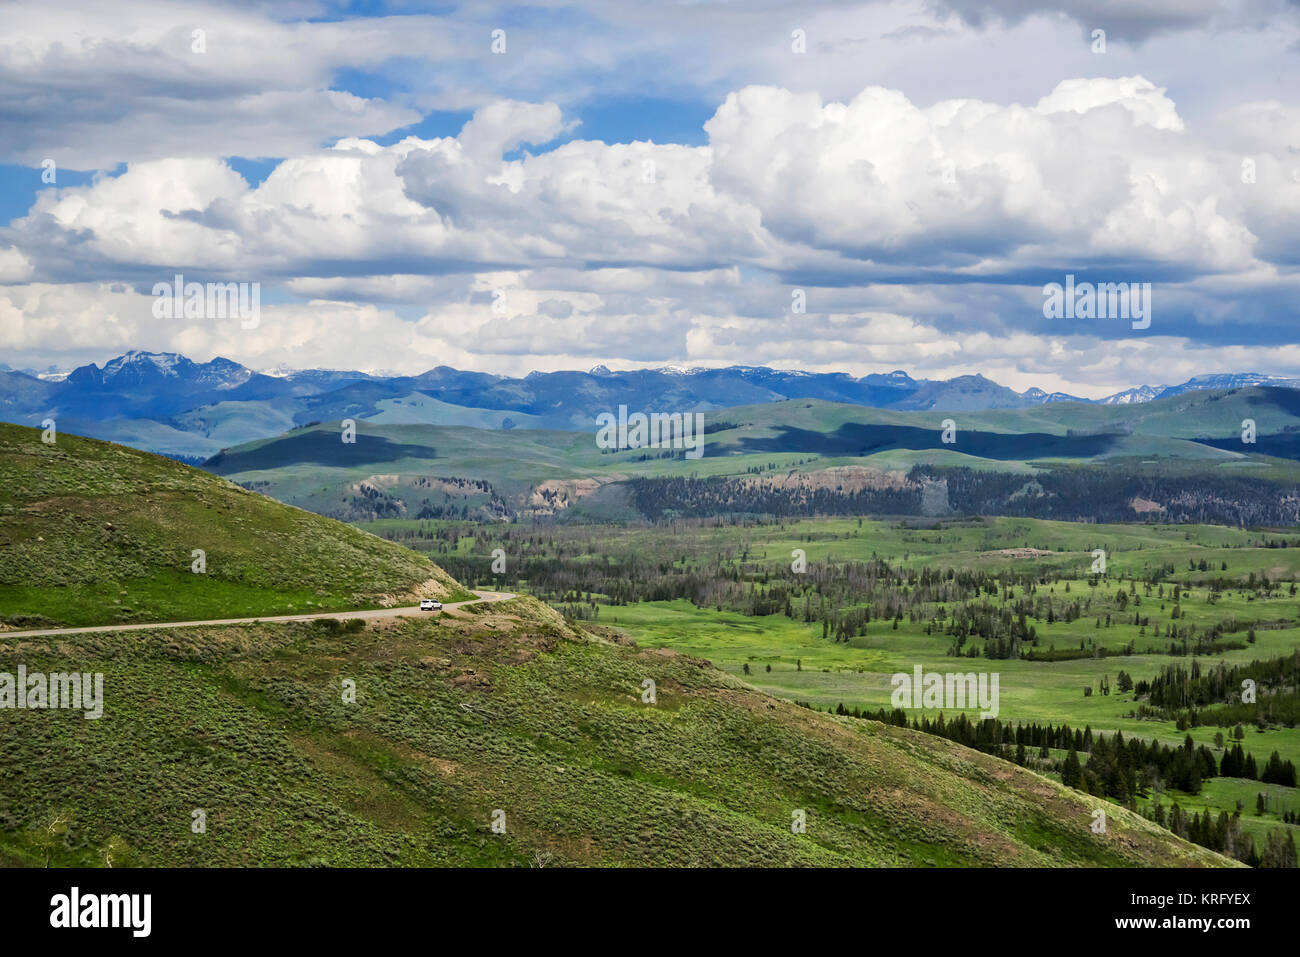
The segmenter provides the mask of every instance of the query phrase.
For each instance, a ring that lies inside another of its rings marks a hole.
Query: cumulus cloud
[[[12,246],[0,247],[0,282],[16,282],[24,280],[30,277],[32,273],[32,267],[30,262],[20,250]]]
[[[565,128],[559,107],[553,103],[536,104],[509,100],[501,100],[480,108],[463,128],[457,139],[465,152],[479,162],[493,162],[523,144],[544,144],[556,138]]]
[[[1215,196],[1231,190],[1237,157],[1206,152],[1205,145],[1185,135],[1173,103],[1148,80],[1136,78],[1065,81],[1031,108],[949,100],[921,110],[896,91],[869,88],[846,104],[770,88],[748,88],[730,96],[707,126],[714,155],[712,180],[733,195],[748,197],[762,212],[764,226],[776,236],[862,260],[895,262],[911,272],[920,267],[970,275],[1008,273],[1035,264],[1081,268],[1099,261],[1161,262],[1203,269],[1237,268],[1251,261],[1254,238],[1246,222],[1226,216]]]
[[[255,189],[217,159],[175,159],[140,163],[86,187],[47,190],[9,232],[46,278],[74,268],[107,280],[148,266],[195,267],[273,279],[400,273],[437,275],[495,268],[633,266],[703,271],[732,263],[830,282],[978,279],[1012,281],[1032,270],[1084,269],[1118,262],[1166,275],[1247,269],[1258,259],[1256,221],[1277,235],[1279,212],[1297,209],[1297,183],[1281,184],[1266,207],[1238,193],[1240,155],[1189,134],[1166,92],[1142,77],[1064,81],[1031,107],[953,99],[921,109],[899,92],[871,86],[845,104],[773,87],[749,87],[729,95],[706,125],[707,147],[577,141],[508,161],[502,157],[520,143],[551,139],[565,124],[555,104],[498,103],[481,108],[456,138],[407,139],[387,148],[360,138],[284,161]]]

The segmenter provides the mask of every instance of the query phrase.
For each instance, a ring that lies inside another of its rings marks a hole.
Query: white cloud
[[[770,316],[699,310],[691,305],[689,283],[663,290],[660,298],[632,297],[632,312],[620,293],[564,292],[530,285],[539,276],[502,272],[474,277],[473,289],[458,301],[440,303],[411,318],[371,304],[319,299],[299,303],[263,304],[259,326],[246,331],[237,320],[154,320],[151,297],[114,284],[12,285],[0,287],[0,355],[23,354],[23,364],[37,367],[98,362],[131,349],[180,352],[200,361],[221,355],[257,369],[285,362],[296,368],[318,367],[418,373],[439,365],[511,375],[589,367],[770,365],[779,368],[863,374],[903,368],[916,377],[940,379],[977,372],[1020,391],[1032,386],[1097,398],[1133,385],[1177,382],[1204,372],[1255,370],[1300,375],[1300,345],[1243,344],[1210,346],[1179,335],[1119,339],[1099,336],[1096,326],[1041,326],[1031,330],[991,333],[976,323],[948,329],[938,322],[888,310],[842,311],[827,307],[794,317],[775,308]],[[496,315],[483,292],[506,289],[509,314]],[[619,282],[606,270],[607,288],[637,288],[642,271],[633,270]],[[545,306],[561,297],[574,308],[564,319],[547,314]]]
[[[495,267],[642,265],[691,270],[731,264],[839,277],[839,281],[1013,275],[1032,268],[1081,268],[1125,259],[1138,273],[1158,264],[1192,272],[1249,269],[1257,253],[1252,218],[1275,229],[1276,210],[1294,208],[1300,183],[1286,185],[1279,203],[1253,204],[1238,195],[1240,155],[1190,135],[1163,91],[1141,77],[1064,82],[1032,108],[965,100],[919,108],[898,92],[870,86],[846,104],[769,87],[749,87],[728,96],[707,125],[708,147],[575,141],[507,163],[501,156],[519,143],[550,139],[564,127],[555,104],[498,103],[480,109],[457,138],[408,139],[387,148],[359,138],[286,160],[255,190],[216,159],[177,159],[140,163],[90,186],[47,191],[10,232],[41,274],[55,276],[71,257],[106,279],[146,267],[194,265],[270,280],[332,275],[343,261],[358,274],[470,272]]]
[[[0,247],[0,283],[21,281],[29,278],[32,273],[31,263],[23,253],[14,246]]]
[[[33,165],[50,156],[64,168],[111,168],[120,162],[182,157],[299,155],[339,136],[375,136],[412,123],[431,109],[464,110],[502,99],[555,101],[567,110],[608,95],[713,101],[747,84],[776,86],[848,100],[869,82],[906,91],[914,104],[958,97],[1027,102],[1063,77],[1098,73],[1159,75],[1170,89],[1194,89],[1201,101],[1263,99],[1295,84],[1293,45],[1300,34],[1296,6],[1283,0],[1108,2],[1103,4],[897,0],[812,0],[798,5],[701,0],[664,5],[576,0],[540,15],[518,16],[510,4],[463,5],[425,14],[418,5],[399,5],[395,16],[337,18],[337,5],[307,0],[272,4],[202,0],[121,0],[96,6],[73,0],[10,0],[0,13],[0,156]],[[1092,55],[1087,31],[1099,26],[1109,31],[1106,56]],[[491,30],[508,27],[509,53],[490,55]],[[792,54],[789,34],[796,25],[808,35],[808,53]],[[205,53],[195,53],[193,31],[204,30]],[[368,95],[344,93],[352,85]]]
[[[471,120],[466,124],[457,138],[463,150],[479,163],[493,163],[505,154],[524,144],[544,144],[554,139],[566,129],[559,107],[552,103],[537,104],[508,100],[499,100],[477,110]]]
[[[336,70],[372,68],[398,55],[436,56],[454,49],[454,40],[435,18],[334,22],[278,22],[259,10],[212,3],[176,3],[124,0],[97,7],[65,0],[19,1],[0,6],[0,157],[34,166],[51,157],[64,169],[112,168],[119,162],[181,157],[282,156],[302,152],[340,135],[374,135],[415,122],[423,115],[410,103],[360,97],[330,87]]]
[[[1080,115],[1114,103],[1128,111],[1135,123],[1151,126],[1159,130],[1181,131],[1185,127],[1172,100],[1167,97],[1165,89],[1157,87],[1143,77],[1075,79],[1062,81],[1050,94],[1040,99],[1035,108],[1036,112],[1046,114],[1069,111]]]

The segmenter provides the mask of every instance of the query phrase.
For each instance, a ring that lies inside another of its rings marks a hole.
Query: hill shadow
[[[1050,457],[1086,458],[1108,452],[1122,436],[1115,434],[1061,435],[1042,433],[999,433],[958,429],[955,444],[942,443],[942,430],[931,430],[908,426],[854,423],[846,423],[833,432],[825,433],[780,425],[780,434],[769,438],[743,438],[737,444],[743,452],[789,452],[814,453],[829,456],[863,456],[895,449],[914,451],[940,449],[997,460],[1020,460]]]
[[[1258,454],[1273,457],[1300,461],[1300,433],[1280,433],[1269,435],[1258,435],[1255,444],[1243,443],[1239,435],[1225,438],[1198,438],[1191,441],[1218,449],[1247,454]]]
[[[1278,409],[1295,418],[1300,418],[1300,390],[1276,387],[1261,387],[1255,390],[1256,394],[1246,396],[1248,402],[1252,405],[1270,406]]]
[[[431,459],[437,457],[434,447],[391,442],[387,437],[357,433],[354,443],[342,443],[340,432],[313,430],[299,433],[250,449],[233,452],[223,451],[207,460],[202,466],[205,470],[221,475],[301,464],[329,466],[358,466],[388,462],[409,458]]]

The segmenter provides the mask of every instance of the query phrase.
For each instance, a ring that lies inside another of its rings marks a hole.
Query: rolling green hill
[[[10,626],[79,625],[253,616],[380,606],[423,596],[443,597],[459,592],[459,585],[427,559],[356,529],[277,502],[175,461],[104,442],[61,434],[54,445],[43,444],[39,430],[0,423],[0,622]],[[204,552],[205,571],[195,573],[195,549]]]
[[[914,731],[821,714],[771,698],[695,658],[616,644],[574,629],[530,598],[433,619],[398,619],[355,632],[302,623],[75,636],[72,640],[0,647],[0,667],[99,670],[105,674],[105,715],[95,722],[71,712],[0,712],[0,863],[91,865],[104,861],[158,866],[330,865],[985,866],[1220,866],[1229,862],[1109,803],[1107,834],[1091,833],[1093,800],[1011,764]],[[344,702],[343,680],[356,681],[356,703]],[[641,700],[646,678],[656,684],[656,703]],[[191,832],[196,809],[205,815],[206,833]],[[791,830],[798,811],[806,817],[806,834]]]

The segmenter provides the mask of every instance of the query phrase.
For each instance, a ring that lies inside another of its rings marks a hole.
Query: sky
[[[17,0],[0,7],[0,363],[19,369],[67,369],[139,349],[231,358],[253,368],[342,368],[413,374],[438,365],[510,375],[564,369],[748,365],[860,375],[902,369],[921,379],[980,373],[1004,385],[1099,397],[1131,386],[1179,383],[1194,375],[1237,370],[1300,376],[1300,3],[1283,0],[1006,0],[587,2],[528,4],[245,2]],[[1150,284],[1149,326],[1124,319],[1045,315],[1045,287],[1073,282]],[[181,275],[184,282],[258,284],[260,318],[157,316],[155,288]]]

